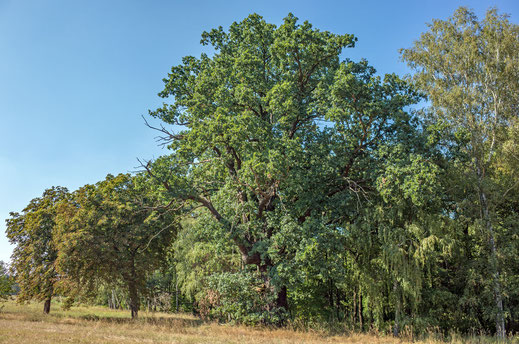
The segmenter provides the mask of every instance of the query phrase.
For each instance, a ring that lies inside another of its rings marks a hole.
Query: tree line
[[[250,324],[267,324],[339,322],[361,331],[376,328],[398,334],[406,325],[421,333],[430,328],[467,333],[485,331],[501,337],[519,329],[519,173],[519,27],[492,8],[481,21],[467,8],[459,8],[450,19],[433,21],[411,48],[401,50],[401,57],[415,73],[403,79],[395,74],[380,75],[364,60],[357,62],[343,57],[343,50],[355,47],[356,36],[321,31],[289,14],[278,27],[253,14],[225,30],[221,27],[202,34],[201,44],[211,46],[212,55],[187,56],[164,78],[163,106],[149,113],[161,125],[145,124],[161,133],[161,142],[171,152],[157,159],[143,162],[139,173],[110,175],[104,180],[72,192],[55,186],[7,220],[7,236],[15,246],[11,265],[20,289],[17,300],[40,299],[48,313],[53,295],[67,295],[70,304],[122,289],[134,318],[153,286],[165,282],[170,294],[169,309],[179,310],[179,298],[204,317]]]

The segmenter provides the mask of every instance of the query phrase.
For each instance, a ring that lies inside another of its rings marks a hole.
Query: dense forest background
[[[136,318],[140,309],[195,312],[203,317],[249,324],[343,324],[360,331],[376,328],[397,335],[406,326],[419,333],[435,328],[445,332],[488,332],[501,337],[519,330],[519,27],[492,8],[481,21],[465,7],[446,20],[435,20],[410,48],[401,50],[402,58],[415,72],[405,79],[393,74],[381,76],[366,60],[351,61],[346,56],[357,40],[353,34],[341,35],[319,30],[289,14],[279,27],[254,14],[224,30],[221,26],[201,36],[210,53],[196,57],[188,56],[164,78],[164,106],[149,113],[164,124],[147,126],[158,131],[160,143],[169,148],[170,154],[141,164],[140,173],[108,175],[106,179],[71,192],[63,187],[51,187],[19,213],[13,212],[6,221],[8,238],[15,246],[10,273],[2,265],[0,284],[2,295],[11,294],[11,280],[16,281],[17,301],[42,300],[47,314],[55,295],[67,297],[66,307],[75,302],[93,302],[129,309]],[[169,125],[182,126],[183,130],[172,132]]]

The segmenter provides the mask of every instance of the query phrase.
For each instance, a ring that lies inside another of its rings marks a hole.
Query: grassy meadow
[[[495,339],[487,337],[455,337],[447,339],[432,335],[427,339],[396,338],[374,334],[345,333],[338,335],[324,331],[297,331],[289,329],[255,328],[203,321],[191,315],[141,312],[138,320],[131,321],[129,310],[111,310],[105,307],[91,306],[78,306],[65,311],[55,303],[49,315],[42,314],[42,305],[37,303],[22,305],[10,301],[0,305],[0,343],[19,344],[46,343],[101,343],[105,344],[142,343],[278,343],[403,343],[411,342],[424,343],[499,343]],[[510,343],[519,343],[518,337],[508,339]]]

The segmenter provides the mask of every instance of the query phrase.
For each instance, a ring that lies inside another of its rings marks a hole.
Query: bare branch
[[[160,127],[155,127],[150,124],[149,123],[144,116],[140,116],[142,117],[144,121],[146,126],[151,129],[158,131],[163,134],[165,135],[163,136],[158,136],[157,135],[156,140],[159,144],[159,145],[164,147],[168,145],[170,143],[176,140],[180,140],[184,139],[184,135],[178,134],[174,134],[168,130],[161,124]]]

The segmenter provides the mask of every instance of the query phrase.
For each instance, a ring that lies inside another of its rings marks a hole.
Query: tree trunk
[[[134,281],[132,281],[129,285],[129,291],[130,305],[131,315],[132,319],[136,319],[138,316],[139,306],[139,299],[137,289]]]
[[[111,301],[112,307],[113,309],[117,309],[119,308],[118,305],[117,299],[115,293],[115,292],[112,288],[111,293]]]
[[[358,304],[359,310],[359,322],[360,330],[362,333],[363,329],[363,311],[362,296],[361,287],[359,287],[359,300]]]
[[[335,310],[334,293],[334,289],[333,280],[331,279],[329,280],[328,293],[328,299],[330,310],[330,312],[329,321],[332,322],[335,320]]]
[[[276,306],[279,307],[283,307],[287,312],[288,310],[287,289],[287,287],[286,286],[282,286],[279,291],[277,297]]]
[[[176,313],[180,312],[179,311],[179,294],[178,281],[178,277],[176,277],[175,290],[175,305]]]
[[[480,198],[482,209],[482,213],[486,228],[489,235],[489,243],[491,252],[490,265],[492,272],[495,303],[496,311],[496,317],[495,321],[496,325],[496,333],[497,337],[502,338],[506,337],[506,332],[504,320],[504,311],[503,307],[501,286],[497,258],[497,249],[495,239],[495,232],[490,217],[488,204],[485,192],[480,187]]]
[[[490,266],[492,274],[495,304],[496,310],[496,317],[495,321],[496,325],[496,336],[503,339],[506,335],[504,320],[504,314],[499,270],[497,256],[497,247],[495,239],[495,233],[491,219],[488,201],[484,187],[484,170],[480,164],[482,162],[476,157],[474,166],[475,166],[478,179],[478,188],[481,210],[481,216],[489,236],[489,244],[491,253],[490,256]]]
[[[132,319],[136,319],[138,317],[138,313],[140,306],[139,294],[137,289],[137,285],[135,275],[135,269],[133,265],[132,263],[132,265],[131,274],[127,275],[126,281],[127,281],[128,290],[129,294],[129,308],[131,312],[131,317]],[[133,259],[132,262],[133,264]]]
[[[393,336],[398,337],[399,335],[399,330],[400,310],[400,298],[398,294],[398,287],[397,282],[395,279],[393,286],[393,290],[395,301],[395,316],[394,314],[395,320],[394,318]]]
[[[51,299],[52,297],[50,296],[45,300],[44,305],[43,313],[45,314],[49,314],[51,305]]]
[[[351,318],[351,322],[354,330],[356,329],[357,319],[357,296],[356,289],[354,286],[352,301],[353,299]]]
[[[284,308],[285,311],[288,311],[287,287],[282,285],[277,294],[275,303],[268,304],[269,312],[277,308]],[[258,269],[261,273],[264,282],[265,290],[273,293],[275,289],[271,282],[271,278],[268,274],[269,269],[272,268],[272,264],[265,264],[261,265],[257,265]],[[278,325],[282,325],[283,319]]]

